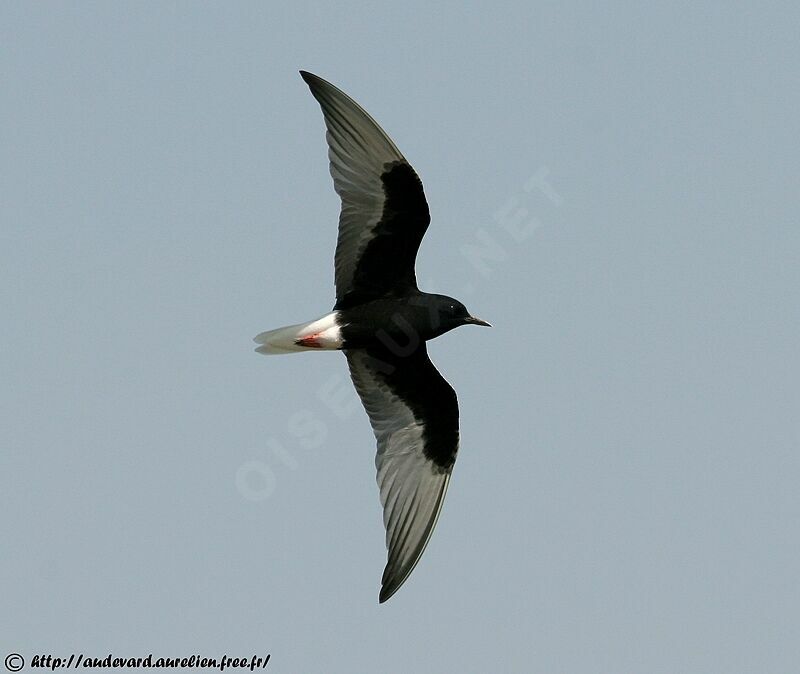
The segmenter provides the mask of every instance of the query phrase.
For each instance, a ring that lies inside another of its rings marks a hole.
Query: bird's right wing
[[[361,107],[341,90],[313,74],[301,70],[301,75],[322,108],[327,130],[330,166],[335,188],[342,202],[335,259],[336,309],[342,309],[375,297],[405,293],[410,288],[416,288],[414,265],[418,248],[430,221],[429,212],[422,185],[416,173],[387,135]]]
[[[378,450],[376,459],[377,477],[384,514],[388,560],[383,576],[379,601],[384,602],[403,584],[419,560],[434,529],[443,501],[458,448],[458,408],[456,394],[430,361],[423,341],[411,355],[397,356],[384,347],[345,351],[353,381],[368,415],[377,440]]]

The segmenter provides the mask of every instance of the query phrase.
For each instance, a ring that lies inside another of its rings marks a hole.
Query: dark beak
[[[473,324],[488,327],[492,327],[490,323],[481,319],[472,316],[468,316],[463,320],[465,324]]]

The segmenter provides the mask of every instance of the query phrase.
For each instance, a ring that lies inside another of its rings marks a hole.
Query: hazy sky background
[[[0,11],[0,209],[0,513],[0,649],[25,655],[272,655],[269,671],[291,674],[381,672],[705,673],[796,672],[799,660],[800,302],[798,20],[797,3],[563,3],[466,6],[461,3],[48,3],[4,2]],[[350,387],[343,355],[331,353],[266,358],[253,352],[257,332],[322,315],[333,303],[332,261],[339,206],[328,171],[321,110],[298,75],[303,67],[348,91],[377,119],[420,173],[434,218],[417,263],[422,288],[456,296],[495,329],[462,328],[430,344],[431,357],[460,395],[462,446],[444,509],[430,546],[406,585],[384,606],[376,602],[385,553],[370,426]]]

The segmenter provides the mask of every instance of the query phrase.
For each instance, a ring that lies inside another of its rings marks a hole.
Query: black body
[[[342,327],[343,349],[382,347],[392,350],[395,356],[402,357],[409,354],[422,343],[457,327],[474,321],[462,304],[453,298],[414,290],[411,294],[400,297],[385,297],[369,301],[337,312],[337,321]]]

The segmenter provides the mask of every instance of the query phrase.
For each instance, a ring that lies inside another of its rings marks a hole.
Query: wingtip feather
[[[383,604],[399,589],[399,585],[392,587],[385,585],[383,585],[379,594],[379,604]]]

